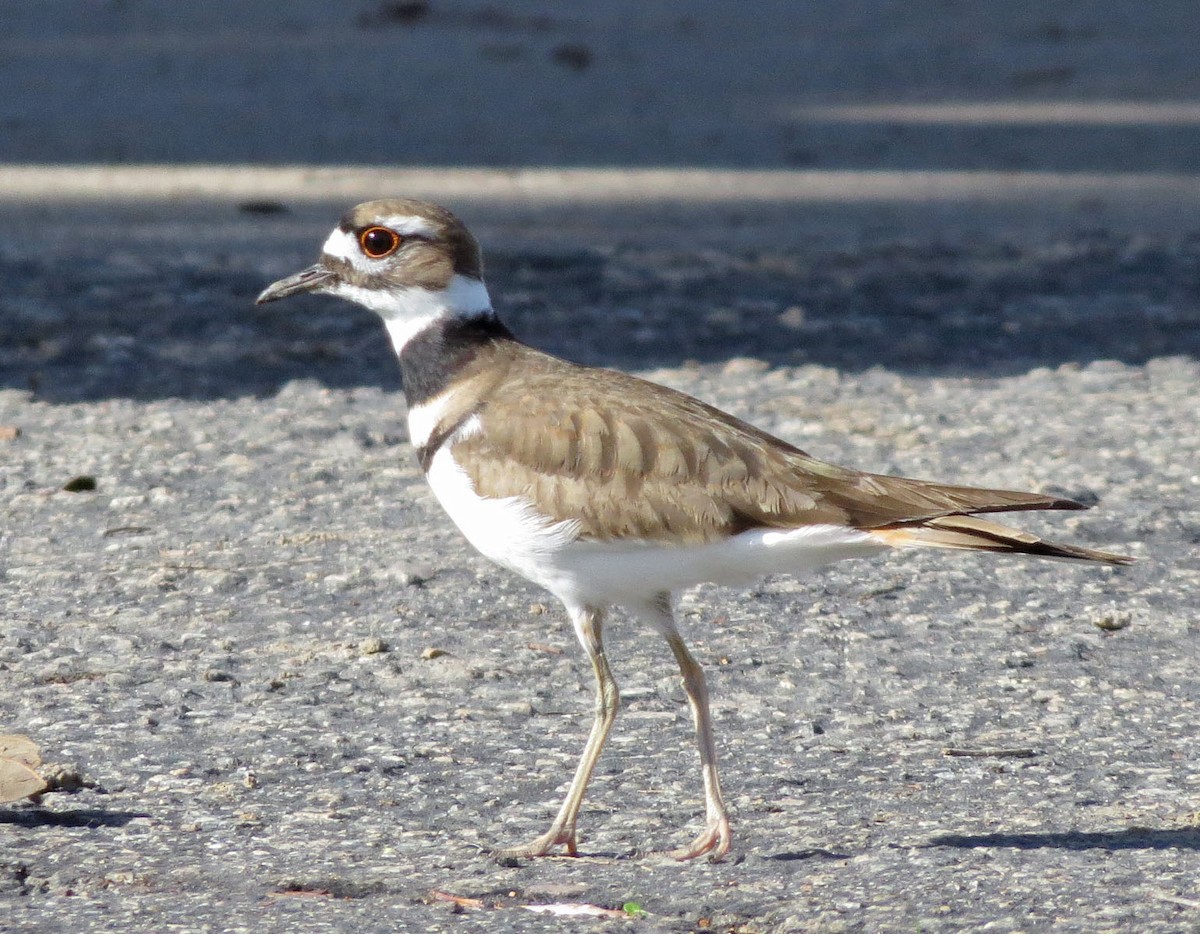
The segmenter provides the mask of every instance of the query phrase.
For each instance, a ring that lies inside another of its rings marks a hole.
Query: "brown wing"
[[[603,540],[629,537],[651,540],[674,539],[696,544],[754,528],[791,528],[813,524],[843,524],[867,530],[955,514],[1028,509],[1083,509],[1071,500],[1028,493],[950,486],[860,472],[824,463],[748,424],[684,394],[617,372],[579,367],[515,344],[507,378],[498,380],[478,413],[486,430],[458,444],[482,456],[461,458],[478,491],[486,496],[527,496],[557,520],[577,520],[584,538]],[[504,416],[489,417],[492,407]]]

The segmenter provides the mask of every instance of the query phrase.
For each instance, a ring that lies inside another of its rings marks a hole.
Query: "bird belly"
[[[842,559],[874,555],[888,548],[859,530],[829,525],[816,525],[788,530],[753,530],[725,539],[697,545],[679,545],[642,541],[577,541],[555,555],[556,571],[571,584],[581,602],[626,605],[642,603],[660,593],[672,592],[704,582],[730,586],[746,586],[768,574],[802,574]]]
[[[520,497],[489,499],[477,495],[466,472],[455,462],[448,447],[436,453],[427,475],[437,499],[471,544],[486,557],[544,587],[569,605],[641,604],[659,594],[706,582],[740,587],[768,574],[806,572],[844,558],[867,556],[889,550],[887,546],[864,531],[833,525],[813,525],[781,530],[752,530],[713,542],[683,545],[641,540],[594,541],[580,539],[578,522],[553,520],[539,513],[531,502]]]

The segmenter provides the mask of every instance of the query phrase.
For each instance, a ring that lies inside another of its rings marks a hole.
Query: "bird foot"
[[[708,818],[705,829],[690,845],[670,852],[669,855],[680,861],[691,860],[708,853],[710,862],[718,862],[730,851],[732,840],[731,826],[727,815],[722,813]]]
[[[558,846],[565,846],[567,856],[573,857],[577,856],[577,841],[574,827],[562,827],[552,826],[548,831],[527,844],[497,850],[494,855],[499,860],[505,860],[521,858],[531,858],[550,855],[550,851]]]

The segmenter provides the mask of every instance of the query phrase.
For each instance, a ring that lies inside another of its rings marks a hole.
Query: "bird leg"
[[[498,850],[496,856],[501,859],[526,858],[546,855],[556,846],[564,846],[569,857],[577,855],[576,822],[586,789],[614,721],[619,704],[619,692],[604,651],[602,639],[603,611],[592,607],[570,610],[575,631],[591,662],[596,680],[596,699],[594,720],[585,746],[566,796],[548,831],[527,844]]]
[[[687,860],[708,854],[711,861],[718,861],[729,852],[732,838],[729,816],[722,796],[717,768],[716,753],[706,680],[703,670],[690,653],[675,624],[669,594],[665,593],[636,608],[638,614],[666,638],[680,669],[682,682],[692,715],[700,756],[705,799],[706,818],[705,829],[687,846],[669,853],[678,860]]]
[[[704,831],[688,846],[672,851],[670,855],[679,860],[692,859],[708,853],[712,862],[718,861],[728,853],[732,839],[730,823],[721,792],[716,760],[716,753],[706,680],[703,670],[693,657],[678,633],[668,634],[668,642],[680,668],[684,688],[692,714],[700,754],[706,809],[706,825]]]

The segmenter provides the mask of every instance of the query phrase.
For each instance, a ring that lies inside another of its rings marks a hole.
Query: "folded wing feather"
[[[483,456],[463,460],[478,493],[492,497],[527,497],[554,520],[576,520],[583,538],[602,541],[622,538],[703,543],[752,529],[781,529],[820,524],[841,524],[875,532],[889,544],[1022,552],[1120,563],[1128,559],[1073,546],[1059,545],[966,514],[1004,511],[1086,508],[1072,500],[1024,492],[963,487],[860,472],[822,462],[759,429],[687,395],[621,373],[578,367],[520,345],[509,364],[522,372],[522,380],[496,379],[494,392],[480,411],[487,429],[459,443]],[[505,417],[486,419],[493,404]]]

